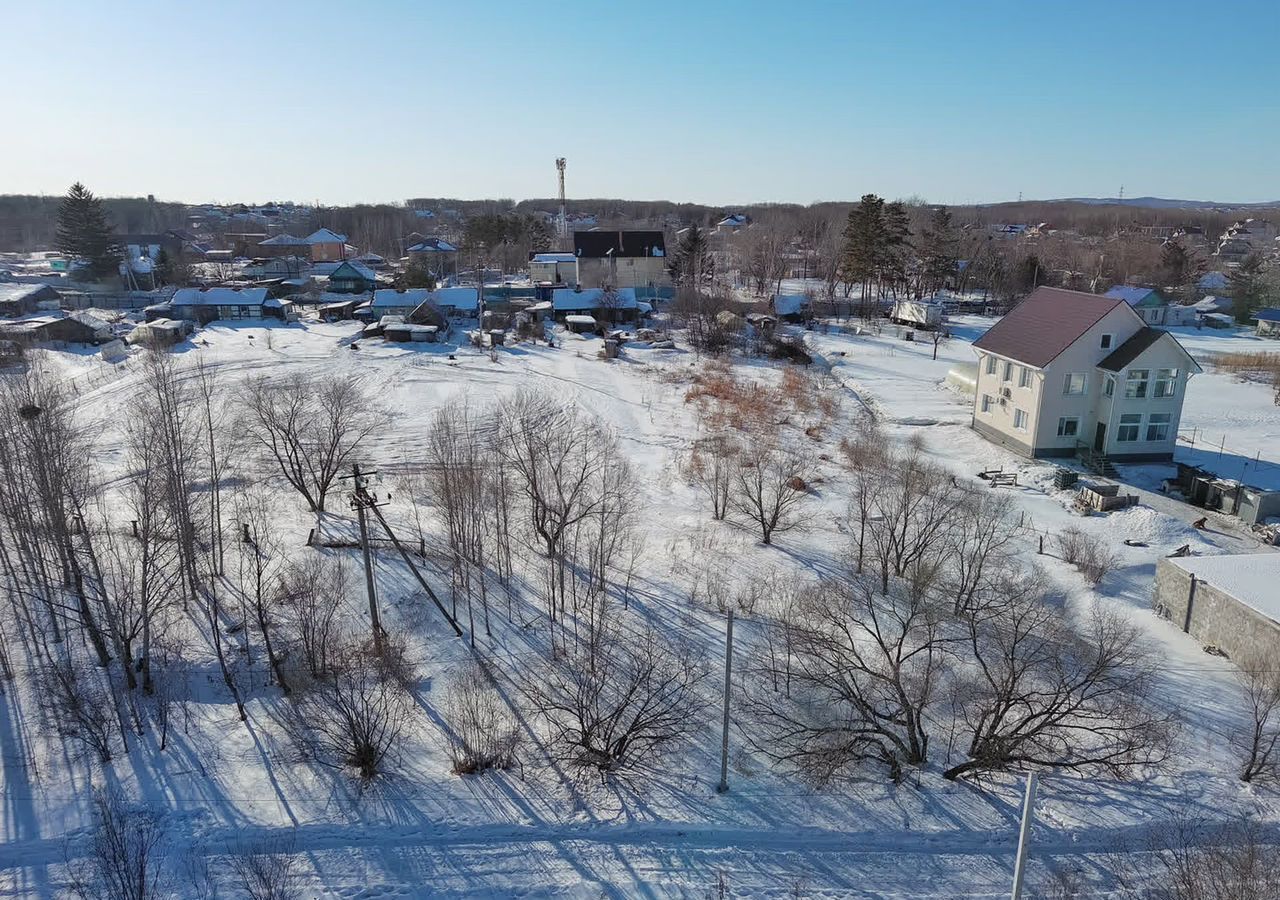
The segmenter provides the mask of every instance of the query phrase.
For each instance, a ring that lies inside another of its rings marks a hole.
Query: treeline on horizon
[[[1141,207],[1121,204],[1056,200],[1026,200],[1017,202],[950,206],[956,226],[1008,223],[1042,224],[1088,236],[1105,236],[1133,228],[1197,226],[1214,236],[1238,218],[1280,216],[1280,206],[1221,208]],[[414,210],[455,211],[464,219],[486,214],[530,214],[557,210],[556,198],[504,199],[412,198],[401,204],[357,204],[342,206],[316,206],[300,219],[291,220],[288,227],[300,230],[324,226],[345,233],[359,248],[397,256],[403,252],[402,238],[412,232],[459,237],[462,223],[450,218],[421,219]],[[599,226],[666,228],[676,224],[710,226],[728,213],[744,213],[761,225],[787,228],[817,219],[844,222],[854,201],[827,201],[810,204],[768,203],[720,206],[659,200],[628,200],[613,198],[581,198],[568,201],[568,213],[594,215]],[[61,195],[0,195],[0,252],[24,252],[52,248]],[[188,204],[137,197],[107,197],[103,199],[108,217],[119,233],[152,233],[186,226]],[[910,206],[933,206],[915,197],[905,202]],[[226,230],[243,230],[234,224]]]

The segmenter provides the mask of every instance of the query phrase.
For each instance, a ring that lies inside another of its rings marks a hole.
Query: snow
[[[604,290],[599,288],[584,289],[580,290],[572,288],[558,288],[552,291],[552,304],[555,311],[584,311],[599,308],[603,305]],[[618,309],[633,309],[638,306],[634,288],[620,288],[615,291],[615,299],[611,305]]]
[[[808,298],[804,295],[788,294],[779,294],[772,297],[773,311],[778,315],[796,315],[809,306]]]
[[[225,288],[179,288],[173,295],[169,302],[170,306],[202,306],[217,305],[258,306],[263,304],[267,295],[267,288],[247,288],[243,289]]]
[[[1171,560],[1174,565],[1203,581],[1221,590],[1275,622],[1280,623],[1280,561],[1280,553],[1265,553],[1193,558],[1178,558]]]
[[[167,815],[170,834],[225,876],[227,846],[241,840],[289,839],[302,864],[306,897],[345,898],[392,896],[703,897],[723,871],[733,897],[783,897],[795,887],[806,896],[957,897],[1008,896],[1022,779],[1001,775],[977,787],[944,782],[934,764],[897,787],[872,778],[818,791],[771,769],[747,748],[738,723],[731,731],[730,792],[717,795],[719,727],[711,721],[692,747],[648,782],[615,790],[576,781],[532,750],[525,769],[466,778],[450,774],[441,717],[443,692],[470,652],[438,626],[398,557],[378,552],[376,566],[387,628],[409,637],[422,674],[414,692],[421,714],[385,781],[366,789],[295,756],[276,719],[286,704],[258,661],[239,670],[250,685],[248,722],[241,725],[217,682],[201,669],[189,721],[163,755],[145,735],[106,772],[88,760],[67,758],[40,729],[29,691],[15,688],[0,696],[0,898],[55,895],[65,879],[65,849],[84,837],[91,786],[112,783]],[[825,390],[840,399],[839,419],[818,449],[829,456],[804,529],[767,548],[742,529],[713,521],[679,469],[699,426],[684,396],[689,375],[708,363],[683,350],[660,353],[627,346],[621,360],[597,360],[595,336],[482,351],[454,343],[359,341],[360,323],[216,323],[197,332],[182,354],[183,362],[204,361],[230,386],[243,376],[337,373],[373,386],[395,421],[369,449],[368,463],[382,471],[393,521],[409,521],[393,479],[423,453],[435,410],[458,398],[475,412],[523,387],[544,392],[603,417],[635,467],[649,565],[636,613],[704,645],[713,664],[721,660],[723,618],[689,601],[688,568],[708,563],[727,585],[772,570],[797,583],[847,563],[847,503],[835,444],[869,415],[896,441],[922,439],[925,452],[963,478],[996,466],[1019,474],[1019,488],[1003,488],[1025,518],[1017,549],[1025,563],[1042,568],[1074,622],[1103,607],[1136,624],[1167,663],[1151,689],[1153,700],[1183,714],[1186,735],[1168,769],[1127,783],[1099,776],[1045,775],[1033,834],[1030,896],[1042,895],[1051,870],[1076,871],[1103,894],[1115,848],[1142,845],[1159,825],[1189,807],[1205,819],[1226,820],[1247,810],[1273,828],[1280,822],[1280,804],[1271,789],[1241,785],[1222,735],[1241,722],[1232,667],[1149,610],[1155,561],[1185,543],[1197,554],[1178,563],[1221,567],[1244,581],[1249,557],[1280,558],[1222,517],[1206,532],[1188,524],[1204,512],[1152,491],[1171,466],[1122,466],[1142,505],[1110,514],[1080,517],[1051,482],[1059,462],[1022,459],[988,443],[970,429],[971,401],[945,385],[948,371],[973,365],[972,343],[993,321],[977,316],[955,316],[945,343],[903,340],[904,329],[834,323],[803,333]],[[1188,386],[1182,427],[1257,449],[1267,464],[1279,463],[1280,415],[1268,389],[1206,368]],[[101,429],[96,452],[107,478],[124,474],[122,400],[138,387],[142,372],[137,351],[113,366],[88,353],[59,353],[52,358]],[[1037,552],[1036,534],[1052,536],[1071,526],[1097,537],[1120,556],[1120,566],[1095,591],[1065,562]],[[1201,361],[1230,348],[1264,346],[1241,333],[1186,330],[1177,337]],[[535,626],[498,629],[481,650],[510,665],[529,655]],[[301,536],[313,522],[285,486],[276,493],[280,520]],[[764,383],[780,377],[780,364],[741,359],[736,371]],[[435,291],[436,303],[473,311],[475,288]],[[739,639],[749,641],[756,624],[743,614]],[[344,508],[333,516],[336,528],[352,524]],[[448,578],[429,571],[444,596]],[[359,554],[336,550],[354,568]]]
[[[327,228],[321,228],[311,234],[304,239],[307,244],[316,244],[339,243],[345,244],[347,237],[337,233]]]

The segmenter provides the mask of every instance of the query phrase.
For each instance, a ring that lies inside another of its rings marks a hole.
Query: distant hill
[[[1280,207],[1280,201],[1245,203],[1236,203],[1213,201],[1204,201],[1151,197],[1119,198],[1098,198],[1076,197],[1045,202],[1070,202],[1095,205],[1117,205],[1142,208],[1159,209],[1255,209]]]

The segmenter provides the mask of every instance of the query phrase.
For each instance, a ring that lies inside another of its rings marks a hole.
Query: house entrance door
[[[1095,452],[1101,453],[1105,451],[1106,441],[1105,437],[1106,433],[1106,423],[1097,423],[1094,444],[1093,448]]]

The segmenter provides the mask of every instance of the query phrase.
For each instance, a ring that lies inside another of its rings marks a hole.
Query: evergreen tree
[[[1161,249],[1160,268],[1163,284],[1176,288],[1186,285],[1197,277],[1204,268],[1204,262],[1185,247],[1180,241],[1171,239],[1165,242]]]
[[[100,200],[82,184],[77,181],[68,191],[59,208],[55,245],[58,250],[70,258],[82,261],[94,277],[100,278],[116,273],[121,256],[121,252]]]
[[[1253,314],[1259,309],[1266,308],[1280,301],[1280,284],[1265,271],[1263,258],[1260,254],[1254,253],[1246,257],[1237,268],[1228,274],[1229,290],[1232,298],[1235,317],[1240,324],[1248,324]]]
[[[679,287],[690,286],[700,288],[714,281],[714,259],[711,254],[710,242],[707,233],[694,224],[680,237],[675,250],[667,267],[674,284]]]
[[[946,206],[940,206],[933,211],[928,224],[923,230],[921,236],[921,248],[920,295],[933,294],[945,287],[947,279],[955,273],[957,262],[956,246],[957,240],[953,226],[951,213]]]
[[[871,283],[882,271],[887,237],[883,199],[873,193],[862,196],[860,203],[850,211],[844,233],[844,246],[840,265],[841,277],[847,285],[860,284],[864,315],[867,316],[868,293]]]
[[[896,286],[907,281],[911,246],[910,220],[905,204],[901,201],[894,201],[884,206],[884,233],[878,261],[878,276],[882,285],[887,282],[896,294]]]

